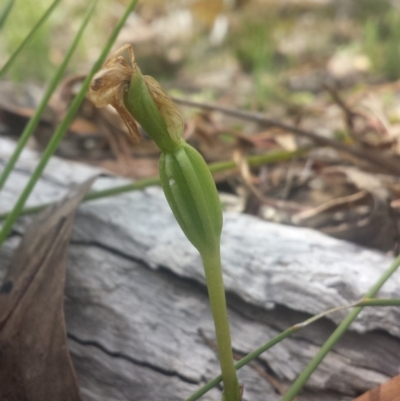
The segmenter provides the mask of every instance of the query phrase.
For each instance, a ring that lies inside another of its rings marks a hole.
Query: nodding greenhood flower
[[[129,134],[137,142],[141,141],[136,121],[140,124],[162,151],[159,166],[161,183],[168,202],[175,217],[186,236],[202,255],[209,294],[217,335],[217,340],[224,383],[224,396],[226,401],[239,401],[240,397],[236,372],[234,368],[222,275],[220,259],[220,239],[222,227],[222,210],[215,184],[209,169],[202,156],[182,138],[184,126],[182,115],[172,100],[152,77],[143,76],[135,61],[131,45],[125,45],[108,59],[102,68],[93,78],[89,92],[89,97],[97,107],[103,107],[109,104],[113,106],[126,124]]]
[[[141,137],[135,121],[137,121],[163,152],[173,151],[184,143],[182,137],[184,126],[183,118],[178,108],[156,80],[149,76],[143,76],[135,60],[131,45],[125,45],[112,55],[108,59],[99,72],[94,75],[89,90],[89,99],[98,107],[103,107],[109,104],[113,106],[120,115],[127,127],[130,135],[135,142],[140,142]]]
[[[103,107],[109,104],[113,106],[120,115],[127,127],[130,135],[137,143],[141,140],[136,120],[162,150],[159,167],[162,186],[170,206],[177,220],[185,234],[192,243],[201,253],[219,245],[222,226],[222,212],[220,203],[213,178],[203,158],[196,150],[186,143],[182,137],[184,126],[183,118],[178,108],[156,80],[149,76],[143,76],[135,61],[131,45],[125,45],[115,53],[111,55],[102,68],[93,78],[89,91],[89,97],[97,107]]]

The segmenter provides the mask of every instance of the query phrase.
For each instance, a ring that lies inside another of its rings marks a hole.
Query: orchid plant
[[[240,401],[241,393],[234,364],[222,272],[220,250],[220,240],[223,222],[222,210],[216,187],[209,168],[200,153],[186,142],[182,136],[184,128],[183,118],[178,108],[156,80],[149,76],[143,76],[135,60],[131,45],[125,45],[109,57],[99,72],[93,76],[89,91],[89,97],[98,108],[111,104],[124,121],[133,140],[139,143],[140,137],[137,121],[158,146],[162,152],[159,162],[160,181],[166,198],[175,217],[185,235],[200,253],[203,263],[216,334],[218,350],[224,386],[223,401]]]

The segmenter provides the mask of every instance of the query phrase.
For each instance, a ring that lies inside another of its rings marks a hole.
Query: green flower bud
[[[172,100],[164,91],[159,83],[150,76],[143,76],[138,66],[135,63],[128,90],[125,94],[124,101],[126,107],[163,152],[175,151],[183,142],[182,136],[184,127],[183,117],[175,104]]]
[[[208,167],[203,158],[193,147],[186,143],[174,152],[163,153],[160,159],[159,167],[161,183],[168,202],[178,222],[186,236],[202,255],[219,247],[223,220],[222,215],[222,209],[214,181]]]

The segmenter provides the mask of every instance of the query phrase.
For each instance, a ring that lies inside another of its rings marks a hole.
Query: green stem
[[[1,10],[0,13],[0,30],[2,29],[9,15],[14,4],[14,0],[8,0],[8,1]]]
[[[94,11],[97,4],[98,0],[93,0],[91,6],[89,7],[84,19],[64,59],[58,69],[55,75],[51,81],[39,105],[31,119],[29,121],[20,137],[16,147],[4,169],[0,177],[0,190],[2,189],[9,175],[13,169],[23,149],[36,128],[45,109],[53,93],[57,87],[70,60]]]
[[[85,202],[102,198],[109,197],[132,191],[139,190],[151,186],[160,185],[160,181],[158,177],[152,177],[150,178],[142,179],[129,184],[116,187],[104,190],[90,192],[84,199]],[[309,149],[301,149],[296,151],[279,151],[269,152],[265,154],[250,156],[247,159],[248,164],[255,167],[265,164],[269,164],[288,160],[306,153]],[[216,173],[238,168],[233,160],[228,160],[210,164],[209,166],[211,173]],[[43,204],[26,208],[21,211],[20,215],[28,215],[36,213],[51,205],[53,203],[45,203]],[[10,215],[9,211],[4,213],[0,213],[0,221],[5,219]]]
[[[280,342],[291,335],[295,332],[301,328],[292,327],[286,330],[271,340],[247,355],[234,365],[235,369],[238,370],[249,363],[256,358],[269,349],[273,346]],[[207,383],[201,388],[196,392],[194,393],[188,398],[184,401],[195,401],[219,384],[222,380],[222,375],[219,375]]]
[[[239,401],[239,388],[231,344],[231,338],[226,303],[219,246],[216,249],[209,252],[203,252],[202,257],[207,285],[211,308],[215,326],[217,344],[224,386],[224,401]]]
[[[101,53],[101,54],[84,81],[80,90],[73,101],[65,117],[54,134],[46,148],[37,166],[11,212],[7,217],[0,232],[0,247],[7,237],[14,223],[19,216],[29,196],[44,170],[50,158],[57,148],[59,143],[79,108],[86,95],[90,82],[93,76],[100,68],[104,62],[110,50],[125,22],[131,12],[135,6],[138,0],[132,0],[114,29]]]
[[[359,302],[357,306],[363,306],[361,307],[370,306],[382,307],[385,306],[400,306],[400,299],[380,299],[368,298],[364,298],[363,301]]]
[[[246,160],[249,165],[253,167],[262,166],[260,165],[269,164],[290,160],[296,157],[301,156],[307,153],[311,149],[307,148],[303,148],[293,151],[279,150],[257,155],[248,156]],[[237,165],[235,161],[231,160],[216,162],[209,165],[210,171],[213,173],[221,172],[232,169],[237,169]]]
[[[51,14],[60,1],[61,0],[55,0],[50,6],[26,37],[4,65],[0,70],[0,78],[2,78],[7,72],[19,54],[35,35],[37,31],[48,18]]]
[[[347,316],[328,339],[324,344],[320,350],[308,365],[302,372],[287,392],[286,392],[281,401],[289,401],[293,400],[307,382],[309,378],[332,348],[346,331],[362,310],[363,306],[359,306],[349,313]],[[398,268],[400,264],[400,257],[398,257],[372,288],[366,294],[365,298],[370,298],[374,296],[384,284]]]

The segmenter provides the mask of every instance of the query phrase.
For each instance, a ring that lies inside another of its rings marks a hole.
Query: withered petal
[[[136,143],[140,143],[141,139],[141,135],[140,134],[135,120],[130,113],[126,108],[123,99],[123,94],[111,104],[116,110],[125,124],[128,130],[129,135]]]
[[[136,122],[125,106],[123,101],[124,93],[129,83],[133,71],[132,64],[134,61],[133,51],[130,45],[125,45],[107,59],[103,66],[94,76],[91,82],[88,93],[89,99],[93,102],[96,107],[104,107],[110,105],[114,107],[124,122],[128,130],[130,136],[136,143],[140,142],[141,138]],[[130,63],[119,54],[126,49],[130,55]]]

